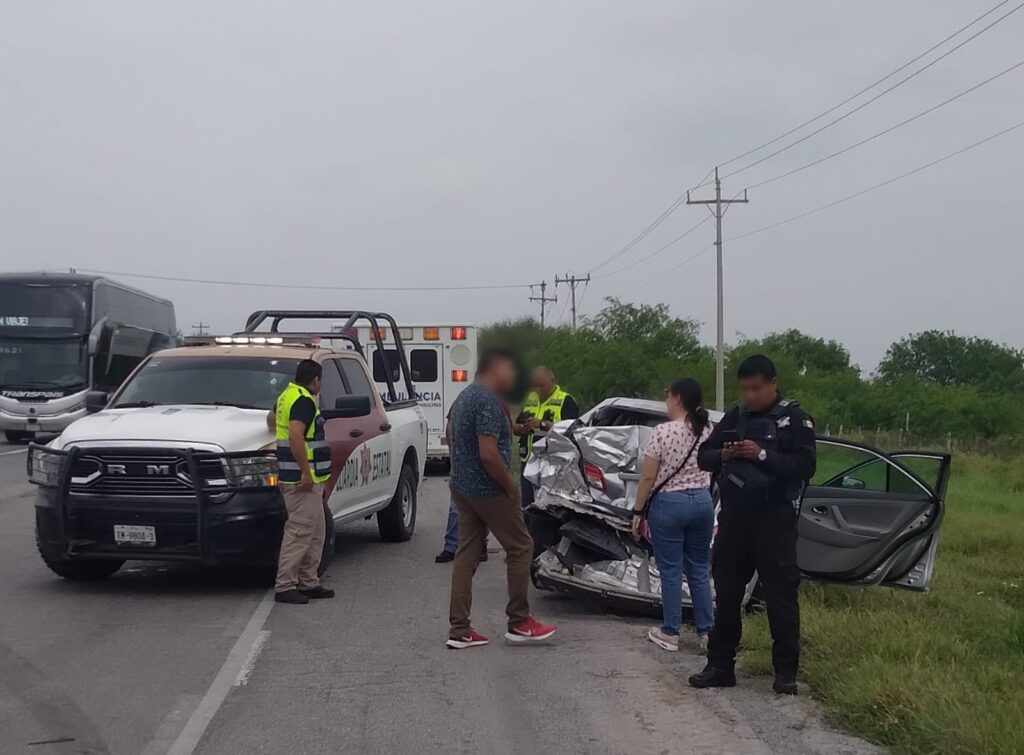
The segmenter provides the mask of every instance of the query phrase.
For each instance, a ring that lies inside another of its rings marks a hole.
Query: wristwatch
[[[757,455],[757,459],[761,462],[765,462],[767,457],[767,454],[765,449],[761,449]]]

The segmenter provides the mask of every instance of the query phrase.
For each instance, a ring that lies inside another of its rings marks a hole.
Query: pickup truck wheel
[[[98,581],[109,577],[119,570],[124,563],[124,560],[115,559],[111,560],[70,560],[54,553],[37,538],[36,543],[39,554],[51,571],[66,579],[76,581]]]
[[[417,502],[417,475],[414,469],[407,465],[403,465],[399,478],[395,494],[388,506],[377,514],[378,529],[382,538],[385,542],[404,542],[409,540],[412,536],[415,526]]]
[[[318,576],[323,576],[333,559],[335,552],[335,538],[336,536],[333,516],[325,500],[324,505],[324,512],[326,528],[323,549],[318,569]]]

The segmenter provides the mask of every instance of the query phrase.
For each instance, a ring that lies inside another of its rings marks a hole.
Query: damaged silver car
[[[605,400],[577,420],[562,421],[535,444],[524,474],[535,487],[535,502],[526,514],[535,545],[533,576],[535,586],[597,600],[606,606],[647,613],[661,610],[660,579],[650,542],[633,539],[630,526],[642,454],[654,427],[667,420],[664,402],[639,399],[615,398]],[[818,437],[818,470],[805,492],[798,524],[798,557],[801,570],[808,579],[858,586],[882,585],[926,592],[932,576],[950,466],[950,455],[925,451],[883,452],[863,444],[831,438]],[[685,578],[682,586],[684,610],[692,606]],[[755,593],[756,576],[748,586],[747,601]],[[720,413],[712,413],[712,423],[722,418]]]

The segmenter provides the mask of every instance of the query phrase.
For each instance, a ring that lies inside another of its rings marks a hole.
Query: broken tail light
[[[606,492],[605,480],[603,471],[595,465],[589,462],[584,462],[583,468],[585,477],[589,486],[602,492]]]

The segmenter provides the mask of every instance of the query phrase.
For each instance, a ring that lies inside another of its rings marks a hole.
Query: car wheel
[[[333,559],[335,552],[335,544],[336,536],[334,518],[325,500],[323,508],[325,519],[325,535],[322,553],[318,569],[318,576],[322,576],[329,566]]]
[[[66,579],[76,581],[98,581],[109,577],[119,570],[125,560],[114,559],[110,560],[71,560],[55,553],[37,538],[36,543],[39,554],[51,571]]]
[[[394,496],[388,506],[377,514],[377,521],[380,534],[383,540],[387,542],[401,542],[408,541],[412,536],[415,526],[417,503],[417,476],[415,470],[407,465],[403,465]]]

